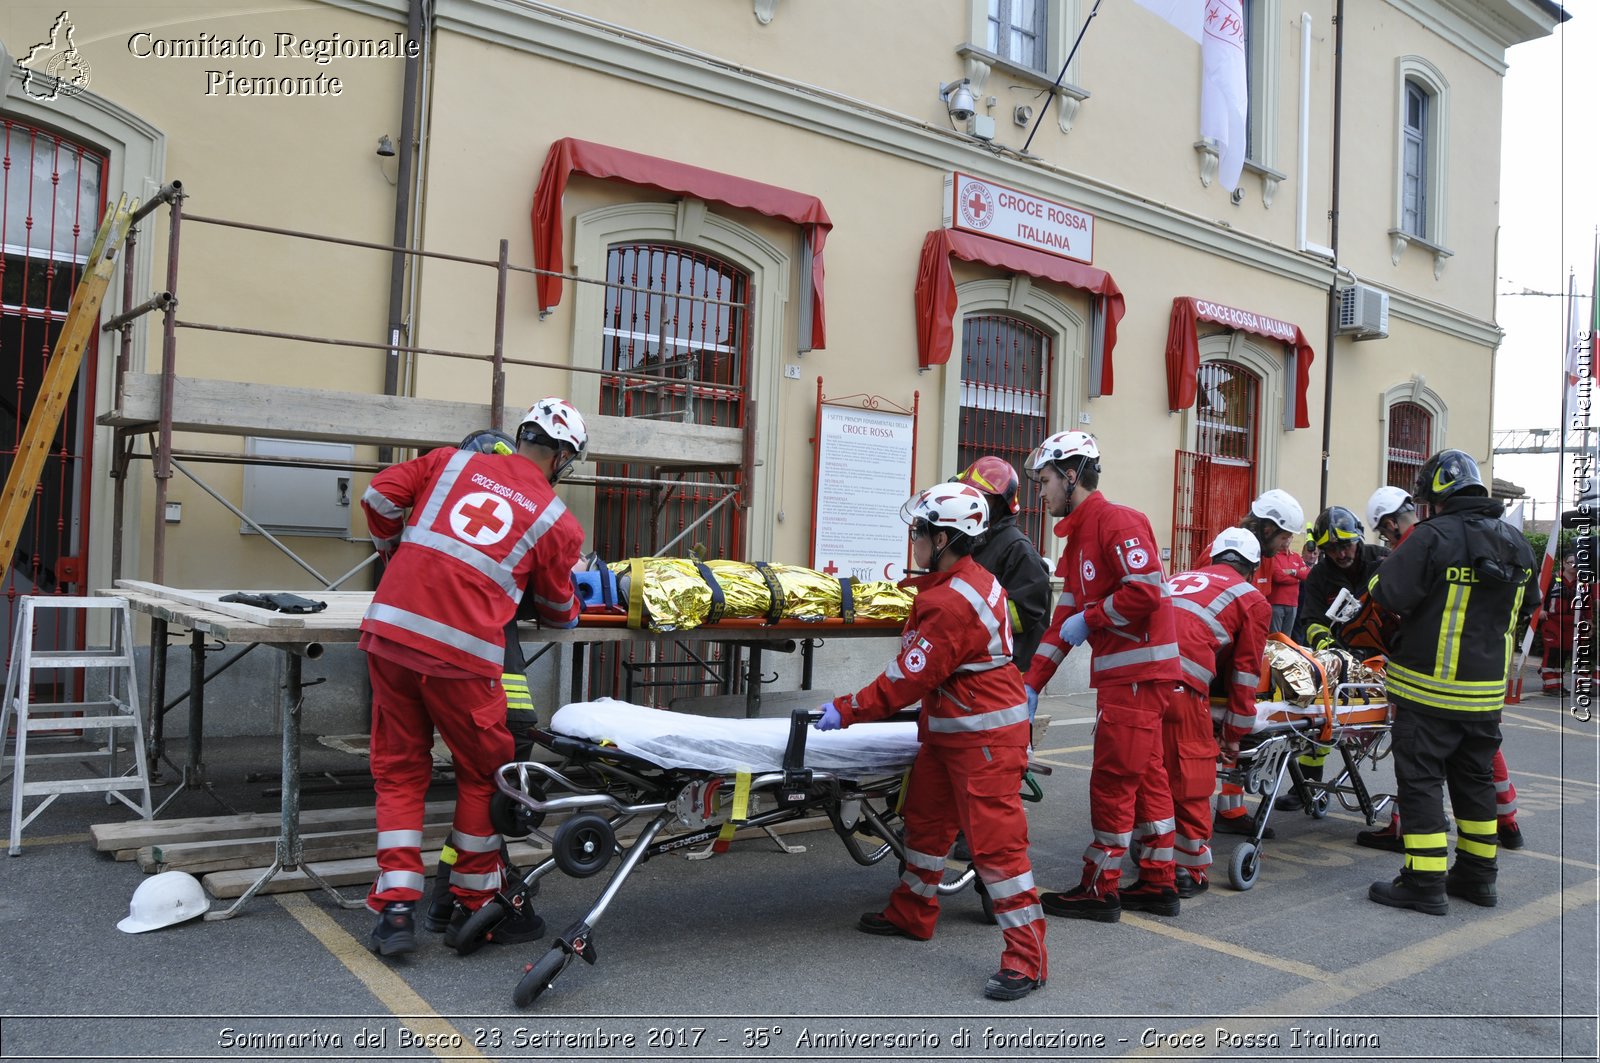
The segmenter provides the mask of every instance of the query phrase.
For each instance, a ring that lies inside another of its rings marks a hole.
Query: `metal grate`
[[[602,361],[603,369],[648,374],[650,378],[602,376],[599,411],[608,415],[744,428],[750,352],[747,274],[726,262],[690,249],[658,244],[619,244],[609,249]],[[597,474],[634,483],[603,483],[596,491],[594,546],[607,559],[656,555],[685,556],[693,552],[708,558],[743,559],[742,511],[735,500],[720,506],[741,483],[739,469],[664,471],[646,462],[598,464]],[[727,691],[727,679],[712,684],[706,668],[722,666],[721,647],[703,646],[703,662],[682,648],[598,647],[590,695],[620,694],[624,671],[651,676],[635,680],[639,689],[652,689],[663,702],[668,692]],[[671,683],[663,688],[646,687],[652,679]],[[671,487],[641,481],[677,480]],[[642,293],[619,285],[649,289]]]
[[[1171,570],[1178,571],[1206,563],[1205,549],[1219,532],[1243,519],[1254,492],[1259,423],[1259,378],[1241,367],[1227,362],[1207,362],[1198,369],[1195,452],[1179,452],[1176,457]]]
[[[0,475],[8,474],[102,214],[106,158],[49,132],[7,118],[0,121],[0,379],[9,382],[0,401]],[[4,582],[4,636],[8,665],[19,595],[63,595],[80,592],[88,557],[90,456],[92,421],[83,399],[95,393],[96,340],[91,340],[78,381],[50,450],[32,508]],[[42,625],[35,646],[45,649],[82,647],[83,615],[60,610],[51,630]]]
[[[1386,460],[1386,483],[1410,492],[1414,489],[1417,476],[1432,451],[1432,417],[1429,411],[1415,403],[1401,402],[1390,406]]]
[[[1007,315],[972,315],[964,319],[957,456],[960,470],[984,455],[997,455],[1013,465],[1021,477],[1021,511],[1018,516],[1019,525],[1043,553],[1048,531],[1038,486],[1023,474],[1024,459],[1050,432],[1048,419],[1053,363],[1053,344],[1050,335],[1033,324]]]

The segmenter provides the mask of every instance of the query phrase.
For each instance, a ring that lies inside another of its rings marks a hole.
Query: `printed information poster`
[[[899,508],[912,493],[914,419],[913,415],[822,404],[817,449],[818,469],[812,568],[831,574],[847,575],[861,581],[884,580],[897,581],[904,577],[908,546],[908,529],[899,516]]]

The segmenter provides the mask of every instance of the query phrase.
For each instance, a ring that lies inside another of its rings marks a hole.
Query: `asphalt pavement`
[[[866,936],[853,929],[859,913],[879,910],[897,878],[893,860],[867,868],[854,864],[831,831],[787,837],[806,851],[788,854],[768,840],[744,841],[708,861],[673,854],[645,863],[622,889],[596,930],[596,964],[573,963],[530,1009],[516,1008],[511,991],[548,945],[496,946],[462,959],[429,934],[412,958],[383,962],[364,947],[373,916],[336,907],[316,893],[255,897],[236,918],[126,936],[115,928],[142,873],[91,849],[88,825],[124,817],[94,796],[66,796],[28,828],[22,855],[0,863],[0,1059],[1032,1059],[1167,1058],[1470,1059],[1597,1058],[1597,856],[1597,730],[1573,703],[1534,695],[1506,709],[1502,728],[1527,848],[1501,852],[1500,906],[1489,910],[1456,899],[1444,918],[1386,908],[1367,901],[1367,885],[1397,873],[1401,857],[1352,844],[1363,818],[1336,805],[1324,819],[1276,812],[1254,888],[1231,890],[1224,867],[1239,838],[1219,840],[1215,884],[1171,919],[1126,912],[1118,925],[1049,919],[1050,982],[1016,1003],[986,1001],[981,985],[997,965],[1000,943],[971,891],[947,899],[937,935],[929,943]],[[1093,696],[1044,698],[1053,722],[1035,757],[1053,767],[1042,802],[1028,805],[1035,876],[1046,890],[1074,883],[1086,841]],[[279,760],[273,739],[226,739],[208,744],[208,767],[220,797],[239,810],[276,809],[270,782],[245,780]],[[559,929],[586,911],[607,880],[547,876],[538,909]],[[357,760],[307,737],[305,767],[333,785]],[[211,795],[181,793],[162,817],[223,813]],[[361,804],[370,793],[340,788],[307,798],[306,806]],[[1390,762],[1366,772],[1373,791],[1392,792]]]

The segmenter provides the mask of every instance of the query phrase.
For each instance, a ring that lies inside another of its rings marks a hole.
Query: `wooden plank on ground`
[[[144,846],[276,834],[282,820],[278,812],[165,820],[117,822],[91,825],[90,832],[96,851],[136,850]],[[299,821],[303,829],[332,830],[375,828],[376,820],[373,806],[321,809],[302,809]],[[455,805],[451,802],[428,802],[424,807],[424,818],[448,813]]]
[[[176,870],[198,875],[218,871],[267,866],[274,858],[278,841],[275,836],[150,846],[138,850],[140,867],[148,874]],[[350,831],[315,832],[301,835],[303,856],[309,863],[373,856],[376,850],[376,831],[372,829]],[[451,824],[447,816],[442,822],[425,823],[422,834],[422,846],[436,849],[444,844],[451,831]]]
[[[312,863],[313,869],[332,886],[347,886],[368,884],[376,878],[377,866],[375,857]],[[259,878],[265,868],[223,871],[205,875],[201,881],[212,896],[219,899],[231,899],[243,895]],[[304,873],[297,870],[280,872],[262,887],[260,893],[302,892],[318,888]],[[525,867],[548,858],[549,850],[541,844],[537,846],[524,842],[510,842],[509,848],[513,862]],[[780,824],[770,828],[777,834],[799,833],[832,829],[826,816],[815,816]],[[766,835],[758,828],[743,828],[735,833],[735,840],[764,839]],[[423,867],[430,871],[438,865],[438,850],[426,851],[422,855]],[[639,827],[621,832],[619,840],[626,842],[637,836]]]
[[[181,376],[175,380],[172,414],[175,431],[395,446],[423,449],[456,445],[467,432],[491,423],[489,404],[382,395]],[[743,454],[742,429],[592,414],[586,412],[589,462],[647,460],[658,465],[739,465]],[[98,424],[120,427],[152,426],[159,420],[161,379],[157,374],[129,373],[124,379],[118,407],[98,417]],[[501,422],[514,429],[526,406],[504,408]]]

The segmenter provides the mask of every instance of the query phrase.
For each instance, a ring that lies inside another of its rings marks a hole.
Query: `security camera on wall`
[[[968,78],[954,82],[940,85],[939,96],[946,105],[950,118],[957,122],[963,122],[972,118],[975,112],[975,103]]]

